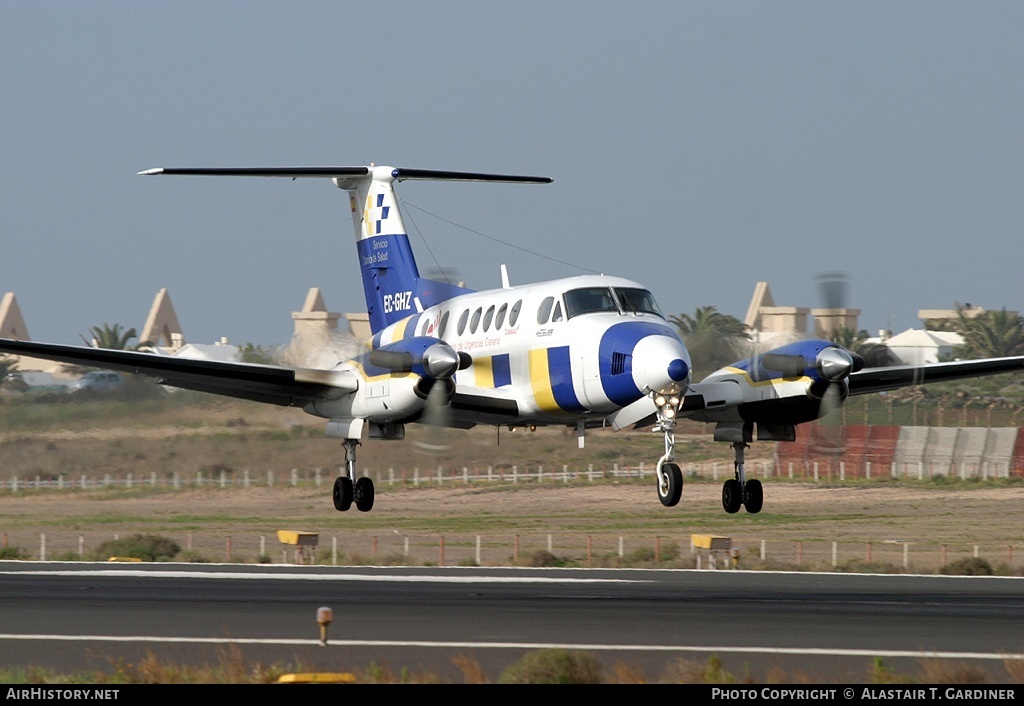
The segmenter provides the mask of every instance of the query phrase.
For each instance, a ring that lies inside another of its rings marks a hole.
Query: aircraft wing
[[[877,392],[911,386],[957,379],[986,376],[1003,373],[1024,371],[1024,356],[984,359],[915,365],[893,366],[877,368],[866,368],[849,375],[849,395],[856,395]]]
[[[128,351],[0,339],[0,352],[101,368],[158,378],[158,382],[176,387],[285,406],[300,406],[313,401],[338,399],[358,389],[358,376],[352,371],[333,371],[289,368],[265,365],[204,360]]]

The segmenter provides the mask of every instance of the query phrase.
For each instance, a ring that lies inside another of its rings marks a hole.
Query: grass
[[[510,662],[496,674],[489,674],[472,654],[456,653],[450,659],[456,678],[427,668],[393,667],[384,661],[361,665],[340,664],[334,667],[313,666],[299,662],[266,664],[250,660],[239,645],[218,648],[216,661],[195,665],[163,660],[151,651],[145,651],[137,661],[116,660],[106,669],[66,673],[37,667],[21,668],[0,668],[0,683],[11,685],[55,685],[66,684],[111,686],[142,684],[273,684],[287,675],[337,675],[349,683],[368,684],[432,684],[453,683],[476,684],[501,683],[540,684],[562,683],[569,684],[802,684],[829,683],[828,679],[802,672],[787,672],[776,666],[757,674],[744,664],[739,671],[730,670],[719,656],[712,655],[704,661],[680,658],[667,661],[658,673],[648,674],[642,666],[620,661],[605,664],[593,653],[583,650],[546,649],[529,652]],[[1005,675],[987,671],[971,663],[936,659],[921,660],[914,671],[899,671],[878,658],[865,662],[863,679],[852,683],[958,685],[1024,683],[1024,667],[1019,659],[1004,661]],[[851,683],[847,677],[840,683]]]

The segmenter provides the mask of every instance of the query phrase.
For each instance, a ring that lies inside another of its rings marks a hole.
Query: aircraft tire
[[[734,479],[730,479],[725,481],[722,492],[722,504],[726,512],[732,514],[738,512],[742,504],[742,489],[738,480]]]
[[[743,491],[743,505],[748,513],[756,513],[760,512],[763,506],[763,486],[759,480],[750,480],[745,483]]]
[[[349,510],[353,501],[354,494],[352,481],[349,477],[340,476],[335,481],[333,489],[333,500],[336,511],[345,511]]]
[[[367,512],[373,508],[375,494],[373,481],[368,477],[361,477],[356,482],[354,488],[354,500],[358,511]]]
[[[683,479],[681,471],[678,465],[672,462],[668,462],[663,464],[657,479],[659,499],[664,506],[669,507],[677,505],[681,497],[683,486]]]

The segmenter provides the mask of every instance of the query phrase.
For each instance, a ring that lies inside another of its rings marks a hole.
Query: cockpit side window
[[[566,312],[569,318],[584,314],[600,312],[610,312],[615,313],[619,311],[610,289],[606,287],[591,287],[572,290],[565,293]]]
[[[556,300],[554,310],[552,316],[552,322],[558,322],[563,319],[561,302]]]
[[[653,296],[649,291],[638,288],[616,288],[615,292],[625,313],[643,314],[647,313],[656,315],[664,319],[664,317]]]

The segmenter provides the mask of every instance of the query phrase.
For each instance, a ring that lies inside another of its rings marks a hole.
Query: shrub
[[[983,559],[976,557],[966,557],[945,565],[941,567],[940,573],[946,575],[965,575],[969,576],[984,575],[993,575],[994,571],[990,563]]]
[[[597,684],[603,682],[600,664],[594,656],[586,652],[561,649],[545,649],[528,653],[504,670],[499,679],[499,683],[510,684]]]
[[[15,560],[28,560],[30,557],[27,551],[19,547],[14,546],[0,547],[0,559]]]
[[[148,535],[136,534],[126,538],[107,541],[100,545],[94,553],[94,558],[98,560],[104,560],[112,556],[137,558],[143,561],[171,561],[181,552],[181,547],[171,539],[156,535]]]

